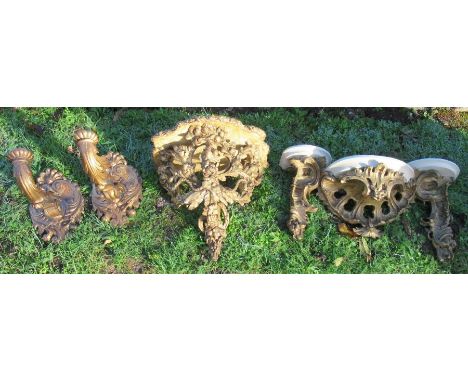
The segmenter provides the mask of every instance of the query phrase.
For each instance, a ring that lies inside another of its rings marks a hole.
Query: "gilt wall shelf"
[[[431,215],[421,223],[428,229],[428,236],[436,250],[438,260],[443,261],[451,259],[456,245],[450,225],[451,219],[447,195],[449,186],[458,177],[460,170],[456,164],[447,160],[438,158],[426,158],[407,163],[395,158],[375,155],[355,155],[339,159],[333,162],[331,154],[323,148],[310,145],[300,145],[290,147],[284,151],[279,164],[285,170],[293,168],[296,172],[292,185],[290,217],[288,221],[288,227],[296,239],[301,239],[308,222],[307,213],[316,211],[307,199],[314,190],[329,210],[352,230],[356,235],[375,238],[381,235],[379,227],[394,220],[402,213],[417,199],[431,204]]]

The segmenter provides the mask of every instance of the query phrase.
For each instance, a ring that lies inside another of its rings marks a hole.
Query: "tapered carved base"
[[[49,241],[57,243],[63,240],[68,232],[76,226],[80,221],[83,213],[84,205],[84,201],[78,186],[65,178],[61,173],[55,170],[48,169],[39,175],[35,184],[29,166],[32,159],[32,153],[25,149],[18,148],[14,150],[8,155],[8,159],[13,163],[14,175],[17,180],[18,185],[31,202],[29,209],[33,225],[44,241]]]
[[[122,226],[128,223],[128,217],[136,214],[135,209],[139,207],[142,196],[142,181],[136,170],[131,166],[127,165],[125,158],[119,153],[108,152],[105,156],[99,156],[97,148],[98,138],[95,132],[88,130],[80,129],[75,132],[74,137],[80,151],[83,167],[86,172],[93,182],[92,197],[93,208],[97,214],[103,221],[108,222],[115,226]]]
[[[229,214],[225,205],[221,203],[212,203],[205,206],[203,210],[202,215],[199,219],[198,225],[200,230],[205,233],[205,240],[208,246],[213,261],[217,261],[220,255],[224,239],[226,238],[227,234],[226,230],[229,223]]]
[[[268,145],[264,141],[266,136],[262,130],[251,126],[245,126],[239,121],[228,117],[202,117],[179,123],[175,129],[155,135],[152,139],[154,146],[153,156],[156,164],[160,182],[170,195],[177,206],[185,206],[191,211],[203,204],[203,211],[198,223],[199,228],[204,232],[212,260],[216,261],[219,257],[229,221],[227,206],[234,203],[245,204],[249,202],[254,189],[261,181],[264,170],[267,166]]]

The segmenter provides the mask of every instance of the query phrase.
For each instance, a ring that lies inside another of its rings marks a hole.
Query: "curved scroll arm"
[[[19,187],[23,193],[33,205],[37,205],[44,201],[46,197],[46,192],[39,188],[36,183],[31,172],[30,165],[33,159],[33,155],[32,152],[24,148],[17,148],[8,153],[8,159],[12,162],[13,170],[13,174]]]
[[[435,171],[430,170],[420,172],[416,182],[417,183],[416,194],[418,198],[425,202],[429,202],[431,206],[431,211],[430,216],[422,221],[422,225],[426,227],[428,231],[428,236],[436,250],[438,259],[443,262],[449,260],[453,257],[453,251],[456,246],[456,243],[453,238],[453,232],[450,226],[452,219],[449,209],[448,196],[448,188],[450,184],[450,180],[441,176]]]
[[[94,184],[95,184],[101,189],[105,188],[106,185],[111,184],[108,174],[108,171],[111,166],[108,160],[104,157],[98,155],[97,142],[98,144],[98,137],[96,133],[90,130],[78,129],[74,134],[74,138],[79,150],[83,168]]]
[[[291,159],[290,163],[296,170],[296,174],[293,180],[290,213],[290,217],[287,223],[288,227],[295,239],[302,239],[303,237],[304,231],[308,223],[307,212],[314,212],[318,209],[309,204],[308,199],[311,193],[318,188],[321,172],[319,163],[312,157],[302,157],[304,158]]]

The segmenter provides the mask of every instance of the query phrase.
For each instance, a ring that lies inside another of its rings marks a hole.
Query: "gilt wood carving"
[[[308,198],[313,191],[317,191],[318,196],[330,211],[349,227],[356,235],[374,238],[381,236],[379,227],[394,220],[417,199],[431,204],[431,215],[422,221],[428,232],[428,236],[436,251],[439,261],[451,260],[456,245],[450,225],[451,219],[448,202],[447,192],[449,184],[457,177],[444,176],[439,172],[432,170],[413,171],[413,177],[390,168],[382,162],[375,165],[351,168],[336,175],[327,167],[323,156],[316,155],[312,156],[302,154],[289,158],[289,165],[296,173],[293,179],[290,216],[288,226],[295,239],[301,239],[308,222],[307,212],[315,212],[316,208],[310,205]],[[430,159],[426,161],[445,161]]]
[[[211,258],[216,261],[220,254],[229,221],[228,205],[235,203],[244,205],[250,201],[254,188],[260,184],[267,162],[269,148],[265,141],[266,135],[261,129],[251,126],[245,126],[239,121],[231,118],[211,116],[198,118],[180,123],[172,130],[156,134],[152,139],[154,147],[153,155],[160,181],[177,206],[185,206],[191,211],[203,204],[203,210],[198,222],[199,229],[204,232]]]
[[[448,195],[448,188],[451,182],[446,178],[440,176],[436,171],[422,171],[417,178],[416,197],[423,201],[431,204],[431,211],[430,216],[422,221],[423,226],[427,228],[428,236],[436,250],[438,258],[443,261],[453,258],[453,251],[456,246],[456,243],[453,238],[453,232],[450,225],[452,218],[449,210]]]
[[[125,158],[120,153],[109,152],[104,156],[99,156],[97,147],[98,137],[96,133],[89,130],[80,129],[75,131],[74,138],[79,150],[83,168],[93,183],[92,194],[92,203],[94,209],[102,220],[110,223],[115,226],[122,226],[128,223],[128,216],[135,216],[135,209],[139,207],[142,196],[142,181],[136,170],[131,166],[127,165]]]
[[[80,221],[83,213],[84,203],[79,187],[74,183],[68,180],[59,172],[53,169],[47,169],[41,173],[35,182],[30,168],[30,164],[33,159],[33,155],[31,151],[23,148],[16,148],[9,153],[8,158],[12,163],[14,176],[20,189],[30,202],[29,210],[33,225],[44,241],[49,241],[57,243],[63,240],[70,229],[73,229]]]
[[[352,169],[347,173],[337,177],[325,171],[321,179],[318,196],[334,214],[350,225],[358,225],[352,230],[360,236],[376,238],[382,234],[377,227],[392,221],[407,208],[414,198],[415,192],[415,186],[413,181],[407,182],[401,173],[387,168],[382,162],[376,166]]]
[[[308,213],[317,211],[317,208],[311,205],[308,200],[311,193],[317,189],[320,179],[320,175],[321,173],[319,161],[317,161],[313,158],[304,158],[302,159],[294,159],[290,162],[296,171],[296,175],[293,180],[292,189],[290,216],[287,225],[295,239],[302,239],[303,237],[304,231],[308,223]]]

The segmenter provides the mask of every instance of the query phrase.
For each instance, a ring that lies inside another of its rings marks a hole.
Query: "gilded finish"
[[[152,139],[154,147],[153,155],[160,181],[178,207],[185,206],[191,211],[203,203],[203,210],[198,222],[199,229],[204,232],[212,260],[216,261],[219,257],[229,221],[228,205],[235,203],[244,205],[250,201],[253,190],[260,183],[267,164],[268,146],[265,142],[266,135],[261,129],[251,126],[245,126],[239,121],[231,118],[211,116],[198,118],[180,123],[172,130],[156,134]]]
[[[287,223],[288,227],[295,239],[302,239],[303,237],[304,231],[308,223],[308,218],[307,213],[314,212],[318,209],[312,206],[308,200],[311,193],[317,189],[320,181],[321,172],[320,161],[310,157],[305,157],[301,159],[297,158],[290,161],[291,165],[296,169],[296,175],[293,180],[290,213],[290,217]]]
[[[288,227],[296,239],[301,239],[308,221],[307,213],[317,210],[308,203],[308,196],[316,189],[319,197],[331,212],[347,225],[352,232],[359,236],[378,238],[381,234],[379,227],[394,220],[414,202],[416,198],[431,204],[431,215],[421,223],[428,229],[428,236],[436,250],[437,256],[440,261],[445,261],[453,258],[453,251],[456,245],[450,225],[451,219],[448,202],[447,191],[450,181],[434,171],[421,171],[415,179],[407,181],[402,173],[390,169],[381,163],[374,167],[355,168],[336,177],[324,170],[317,160],[311,157],[303,157],[290,160],[291,165],[297,170],[292,187],[292,202]]]
[[[431,206],[431,211],[430,216],[422,221],[422,225],[425,226],[428,232],[428,236],[436,250],[439,260],[444,261],[452,259],[453,255],[453,251],[456,246],[456,243],[453,238],[453,232],[450,226],[452,218],[449,210],[448,195],[448,188],[450,181],[446,178],[439,176],[437,172],[433,171],[423,171],[417,177],[416,197],[424,202],[429,202]]]
[[[74,138],[79,150],[83,168],[93,183],[92,194],[92,201],[94,209],[102,220],[110,223],[115,226],[124,226],[128,221],[128,216],[136,215],[135,209],[139,207],[142,196],[142,181],[136,170],[131,166],[127,165],[125,158],[119,153],[108,152],[105,156],[99,156],[97,147],[98,137],[96,133],[89,130],[80,129],[75,131]]]
[[[83,213],[84,203],[79,187],[74,183],[68,180],[59,172],[52,169],[48,169],[40,174],[35,183],[30,167],[33,157],[32,151],[22,148],[17,148],[8,153],[8,158],[12,163],[14,176],[20,189],[30,202],[29,210],[33,225],[44,241],[51,241],[56,243],[62,241],[70,229],[74,228],[80,221]]]
[[[376,167],[355,168],[346,173],[336,177],[331,174],[325,173],[321,180],[318,195],[331,211],[349,225],[358,225],[352,228],[355,233],[361,236],[374,238],[379,237],[381,233],[378,227],[392,221],[402,212],[409,207],[414,198],[415,192],[415,186],[413,181],[407,182],[402,174],[388,168],[380,162]]]

